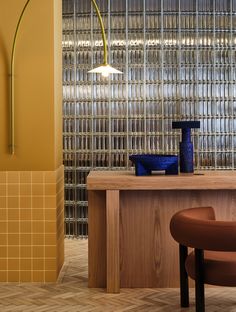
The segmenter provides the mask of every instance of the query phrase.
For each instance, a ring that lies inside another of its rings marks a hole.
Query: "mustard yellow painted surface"
[[[62,142],[62,0],[54,0],[54,103],[57,103],[54,105],[55,111],[55,132],[54,130],[55,138],[55,168],[57,168],[61,165],[63,161],[62,156],[62,147],[63,149]]]
[[[0,1],[0,171],[11,170],[53,170],[61,165],[62,161],[62,109],[61,56],[61,0],[31,0],[27,8],[19,30],[19,33],[16,45],[15,66],[15,155],[10,155],[8,150],[9,140],[9,110],[9,81],[10,59],[14,33],[17,22],[26,0],[9,0],[5,1]]]

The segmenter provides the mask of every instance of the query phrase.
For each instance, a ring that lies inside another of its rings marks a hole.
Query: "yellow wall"
[[[55,164],[57,169],[61,165],[63,161],[62,156],[62,101],[62,0],[54,0],[54,101],[56,104],[54,105],[55,111],[55,126],[54,130],[55,140]]]
[[[26,0],[8,0],[6,1],[0,1],[0,171],[21,170],[53,170],[60,166],[62,162],[62,135],[61,131],[62,119],[61,113],[62,101],[61,91],[62,87],[61,78],[61,0],[31,0],[25,12],[20,28],[16,46],[15,69],[15,155],[9,155],[8,149],[9,141],[9,110],[9,68],[11,51],[14,33],[17,22]]]

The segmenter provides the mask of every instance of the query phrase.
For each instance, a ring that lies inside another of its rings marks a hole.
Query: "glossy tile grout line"
[[[92,289],[87,287],[88,277],[88,257],[87,240],[72,240],[65,239],[65,262],[62,270],[59,276],[57,283],[24,283],[20,284],[12,283],[0,283],[0,311],[3,312],[84,312],[120,312],[124,311],[141,312],[181,312],[179,305],[179,289],[121,289],[121,294],[107,294],[104,289]],[[235,296],[236,292],[236,288],[230,288],[217,287],[206,289],[206,311],[211,312],[215,312],[236,311],[236,301]],[[185,312],[191,312],[195,311],[194,300],[194,289],[190,290],[190,309],[184,309]]]

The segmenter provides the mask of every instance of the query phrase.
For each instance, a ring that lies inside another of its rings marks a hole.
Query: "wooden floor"
[[[108,311],[113,312],[131,311],[136,312],[142,311],[153,312],[163,311],[164,312],[177,312],[181,311],[190,312],[195,311],[194,306],[194,294],[192,290],[190,299],[191,305],[189,309],[179,309],[179,289],[122,289],[120,294],[108,294],[102,289],[87,289],[87,240],[66,240],[66,261],[57,284],[0,284],[0,311],[3,312],[40,312],[48,311],[53,312],[87,312],[91,311],[102,312]],[[206,312],[220,311],[227,312],[236,311],[236,288],[208,288],[206,291]]]

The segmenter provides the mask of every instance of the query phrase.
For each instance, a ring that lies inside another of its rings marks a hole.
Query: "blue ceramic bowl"
[[[135,166],[135,172],[136,176],[138,176],[151,175],[152,171],[161,171],[165,170],[165,174],[178,174],[178,156],[176,155],[162,155],[145,154],[141,155],[130,155],[129,158]]]

